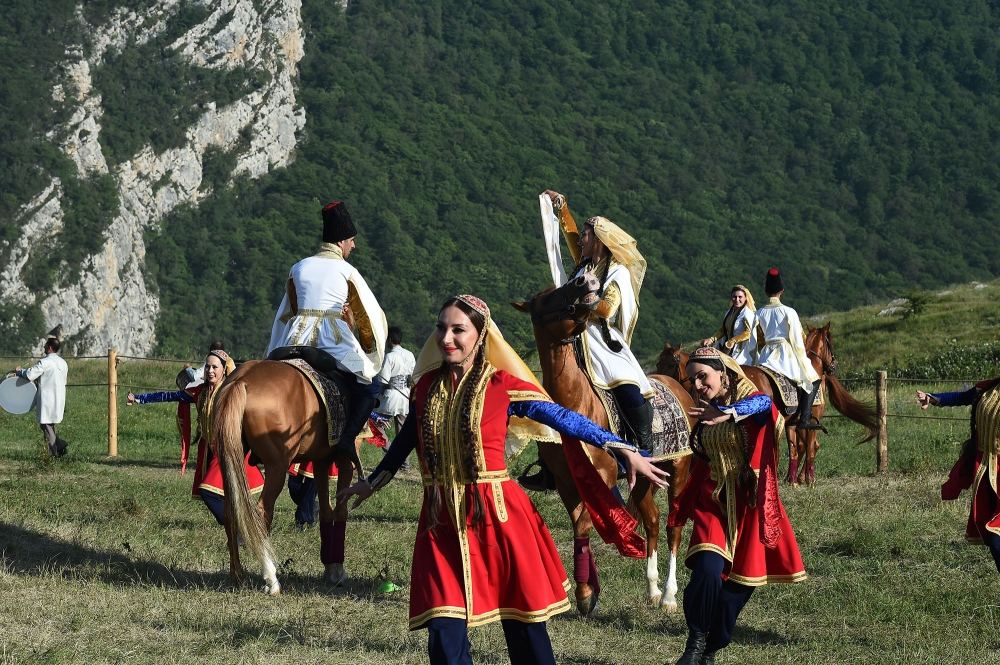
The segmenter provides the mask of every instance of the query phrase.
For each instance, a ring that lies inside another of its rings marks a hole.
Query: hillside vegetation
[[[722,317],[730,284],[742,281],[758,291],[766,268],[778,264],[786,275],[789,305],[812,314],[1000,274],[1000,256],[994,250],[998,221],[998,42],[1000,12],[984,0],[934,3],[875,0],[863,3],[637,2],[621,6],[588,0],[460,2],[359,0],[342,13],[335,3],[304,3],[305,52],[299,85],[308,120],[296,163],[256,183],[242,183],[164,221],[161,234],[149,236],[148,281],[161,297],[158,352],[174,354],[203,349],[210,337],[222,337],[242,356],[261,352],[289,264],[313,250],[319,234],[318,208],[329,198],[345,198],[361,230],[360,247],[353,259],[412,343],[429,331],[437,303],[456,291],[475,291],[492,304],[496,319],[518,348],[531,347],[529,322],[506,304],[542,289],[548,281],[535,196],[546,187],[564,192],[579,217],[604,214],[634,234],[650,264],[634,346],[641,357],[656,352],[664,338],[690,339],[711,333]],[[136,117],[117,126],[141,127],[144,108],[127,109],[127,96],[114,109]],[[15,16],[7,12],[1,34],[20,40]],[[162,66],[123,57],[114,66]],[[36,18],[50,2],[22,8]],[[31,109],[4,107],[6,116]]]

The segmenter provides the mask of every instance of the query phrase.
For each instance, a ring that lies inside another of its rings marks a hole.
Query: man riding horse
[[[276,314],[266,358],[274,360],[296,357],[304,359],[318,371],[328,376],[347,393],[347,417],[336,448],[342,452],[353,452],[355,439],[361,431],[377,401],[380,387],[372,381],[382,366],[387,329],[386,318],[374,295],[357,269],[346,261],[354,249],[357,231],[342,201],[333,201],[322,209],[323,241],[317,253],[298,262],[290,269],[284,297]]]
[[[580,231],[563,194],[546,190],[576,266],[569,279],[588,273],[596,275],[601,282],[601,297],[592,314],[586,329],[576,340],[582,363],[594,387],[611,392],[624,418],[629,439],[641,449],[647,451],[651,448],[653,410],[648,400],[654,393],[654,389],[628,346],[638,317],[638,296],[646,270],[646,262],[637,249],[635,240],[605,217],[590,217]],[[542,461],[538,460],[539,471],[532,475],[523,475],[517,479],[526,488],[536,490],[554,489],[553,477]]]
[[[782,278],[777,268],[770,268],[765,279],[765,292],[769,298],[768,303],[757,311],[757,365],[767,368],[785,376],[796,385],[799,395],[799,407],[796,427],[800,429],[822,429],[818,419],[812,416],[812,407],[820,386],[821,380],[808,358],[804,343],[804,335],[797,311],[779,301],[785,289]]]

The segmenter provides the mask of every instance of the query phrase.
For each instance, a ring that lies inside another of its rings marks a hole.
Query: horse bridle
[[[811,355],[820,361],[824,375],[829,374],[835,374],[838,364],[834,353],[832,343],[829,336],[829,331],[825,330],[822,335],[825,346],[828,351],[830,359],[829,363],[815,351],[807,348],[807,355]]]

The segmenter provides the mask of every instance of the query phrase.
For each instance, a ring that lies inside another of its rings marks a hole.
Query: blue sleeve
[[[135,396],[136,403],[141,404],[146,404],[168,402],[178,402],[193,403],[194,399],[186,391],[165,391],[161,392],[157,392],[137,394]]]
[[[734,414],[736,422],[753,415],[756,421],[760,422],[765,420],[770,416],[770,412],[772,405],[772,400],[769,396],[762,394],[758,394],[749,396],[730,405],[719,405],[718,408],[724,412]]]
[[[614,442],[624,444],[628,447],[633,448],[617,436],[601,427],[582,415],[552,402],[530,400],[526,401],[511,402],[507,415],[527,418],[549,426],[563,434],[569,435],[596,446],[604,448],[607,442]]]
[[[978,395],[978,391],[975,387],[968,390],[963,391],[940,393],[932,393],[932,396],[938,400],[937,406],[947,407],[952,406],[965,406],[973,404]]]
[[[403,425],[389,446],[388,451],[368,477],[368,481],[372,486],[377,488],[383,486],[400,468],[405,462],[410,453],[417,447],[418,438],[415,411],[411,409]]]

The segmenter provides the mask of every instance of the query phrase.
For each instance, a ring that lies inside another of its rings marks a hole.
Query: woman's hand
[[[916,399],[921,409],[926,410],[931,404],[938,406],[939,400],[932,395],[923,391],[917,390],[916,393]]]
[[[357,507],[370,497],[375,491],[366,479],[362,479],[352,486],[337,493],[336,497],[337,505],[353,496],[356,498],[351,506],[351,510]]]
[[[722,423],[731,418],[730,414],[723,412],[716,407],[705,400],[699,400],[699,405],[688,410],[688,415],[695,418],[708,425],[714,425]]]
[[[137,403],[135,393],[129,392],[126,397],[126,405],[129,406],[133,405]]]
[[[625,457],[628,463],[628,479],[630,489],[634,488],[635,483],[638,476],[644,476],[654,485],[660,488],[666,488],[670,475],[668,472],[655,466],[648,458],[642,456],[640,453],[625,449],[615,449],[615,451]]]
[[[706,338],[702,340],[701,341],[700,346],[703,347],[709,347],[713,345],[715,341],[714,338]]]
[[[543,193],[549,196],[554,208],[557,209],[561,208],[565,203],[565,197],[561,194],[553,190],[545,190]]]

